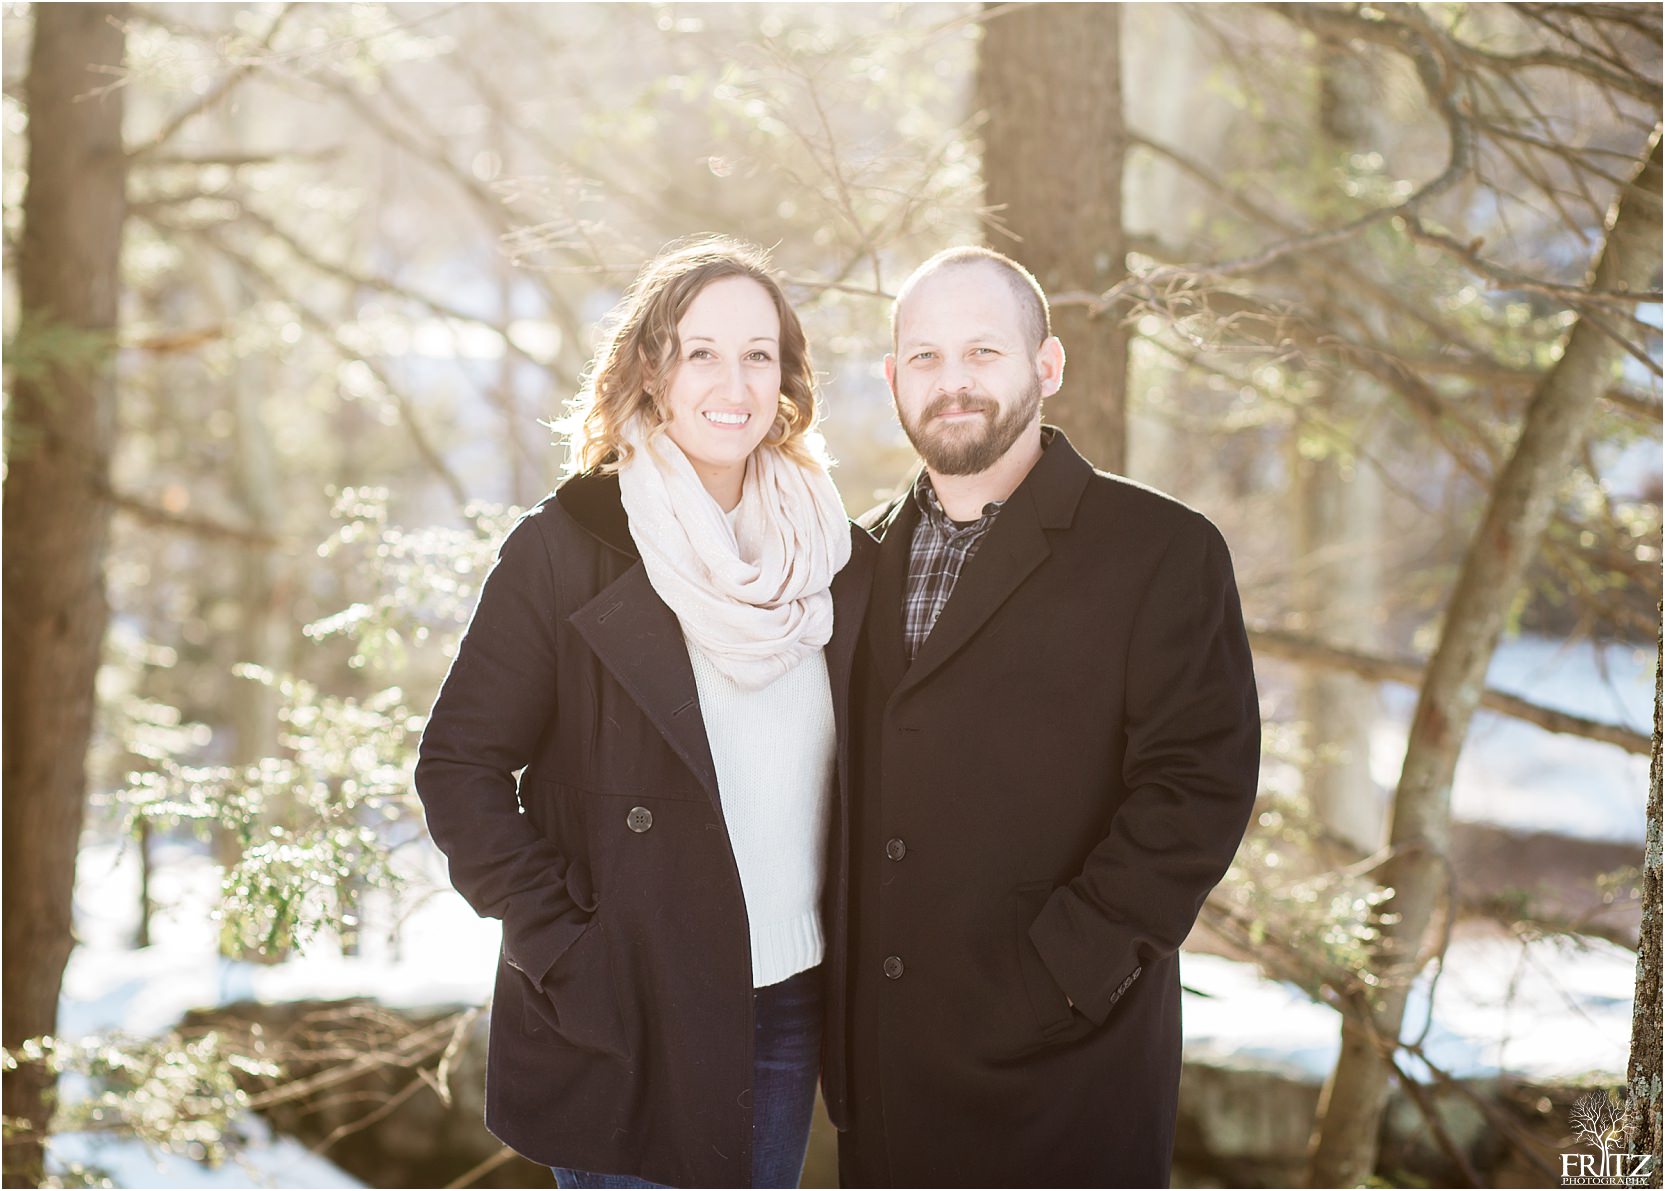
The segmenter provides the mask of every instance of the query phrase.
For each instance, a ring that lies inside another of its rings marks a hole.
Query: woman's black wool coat
[[[533,1161],[686,1187],[751,1184],[752,983],[746,906],[725,823],[690,662],[677,618],[653,590],[630,537],[615,475],[575,476],[519,521],[505,540],[423,734],[415,779],[432,836],[449,860],[451,880],[478,913],[503,919],[503,936],[491,1013],[485,1122],[498,1137]],[[835,632],[825,651],[837,720],[839,811],[832,817],[824,905],[843,916],[848,681],[876,543],[852,525],[852,560],[834,581]],[[830,943],[823,969],[835,1002],[842,1001],[842,953]]]

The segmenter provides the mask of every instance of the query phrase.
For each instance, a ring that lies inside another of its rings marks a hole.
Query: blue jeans
[[[762,1188],[797,1188],[807,1148],[819,1071],[822,1015],[821,971],[817,966],[783,981],[754,991],[753,1144],[751,1186]],[[639,1178],[553,1168],[557,1187],[603,1189],[664,1187]]]

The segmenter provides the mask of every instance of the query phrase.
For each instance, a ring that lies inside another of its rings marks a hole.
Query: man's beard
[[[997,402],[982,397],[941,395],[929,403],[914,423],[898,413],[904,430],[915,449],[934,474],[958,476],[977,474],[988,470],[1008,451],[1034,419],[1042,398],[1039,378],[1032,378],[1025,390],[1001,416]],[[981,427],[974,423],[962,423],[957,426],[926,429],[939,414],[950,409],[976,411],[984,415]]]

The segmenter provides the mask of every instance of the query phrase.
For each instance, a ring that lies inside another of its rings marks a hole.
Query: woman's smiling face
[[[680,352],[668,380],[664,398],[667,433],[687,457],[709,493],[726,511],[738,503],[747,459],[768,434],[776,418],[781,394],[780,318],[769,292],[748,277],[728,277],[712,282],[697,294],[676,326]]]

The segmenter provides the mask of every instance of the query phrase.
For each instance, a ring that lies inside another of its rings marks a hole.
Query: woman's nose
[[[747,392],[746,378],[742,363],[737,361],[723,369],[720,381],[720,394],[731,403],[741,403]]]
[[[736,362],[731,365],[723,365],[713,379],[714,396],[722,401],[728,401],[729,405],[736,405],[746,393],[746,374]]]

